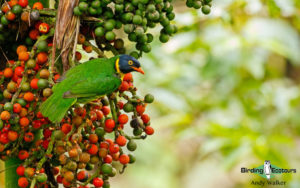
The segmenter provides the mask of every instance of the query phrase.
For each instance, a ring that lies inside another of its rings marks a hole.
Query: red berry
[[[113,160],[111,155],[106,155],[104,158],[104,162],[107,163],[112,163]]]
[[[26,132],[28,133],[25,133],[24,138],[25,142],[32,142],[34,139],[34,134],[30,132]]]
[[[64,134],[68,134],[72,129],[72,125],[68,124],[69,123],[64,123],[61,128],[61,129]]]
[[[15,74],[20,77],[23,75],[24,69],[23,67],[19,66],[15,68]]]
[[[39,79],[35,78],[31,80],[30,84],[31,88],[36,89],[38,89],[38,83],[37,85],[38,81],[38,80]]]
[[[97,177],[98,178],[94,178],[93,181],[93,185],[96,187],[101,187],[103,184],[104,183],[102,179]]]
[[[27,187],[29,183],[27,179],[24,177],[20,177],[18,181],[18,186],[22,188],[26,188]]]
[[[120,147],[121,145],[121,147],[126,145],[127,141],[126,137],[121,135],[119,135],[116,140],[116,142]]]
[[[108,106],[103,106],[101,110],[106,117],[110,112],[110,110]]]
[[[45,128],[43,132],[44,138],[46,138],[47,139],[48,137],[49,139],[52,134],[52,131],[50,129],[46,128],[46,130]]]
[[[96,155],[98,153],[98,149],[97,145],[93,144],[91,144],[88,149],[88,153],[90,153],[92,155]]]
[[[18,2],[20,6],[24,7],[23,8],[27,7],[28,3],[28,0],[19,0],[19,2]]]
[[[119,89],[121,92],[126,91],[130,88],[130,86],[128,82],[127,81],[123,81],[120,86]]]
[[[154,134],[154,129],[150,126],[146,126],[145,130],[144,130],[147,135],[151,135]]]
[[[100,148],[103,148],[108,149],[109,147],[109,143],[105,141],[104,141],[100,143]]]
[[[150,118],[147,114],[143,114],[141,117],[141,118],[146,125],[150,120]]]
[[[123,109],[124,105],[125,104],[121,101],[119,101],[118,104],[119,108],[122,109]]]
[[[25,167],[23,166],[19,166],[18,168],[17,166],[16,173],[20,176],[24,176],[25,171]]]
[[[125,114],[121,114],[118,118],[119,123],[122,124],[126,124],[128,121],[128,116]]]
[[[34,120],[32,123],[34,128],[37,129],[39,129],[42,125],[41,121],[39,120]]]
[[[63,179],[61,175],[58,175],[56,179],[58,183],[60,183],[61,184]]]
[[[143,105],[137,105],[136,108],[136,112],[137,110],[138,114],[142,115],[145,111],[145,106]]]
[[[104,116],[102,111],[100,110],[96,110],[97,120],[101,120],[103,117]]]
[[[124,154],[123,154],[119,156],[119,160],[121,164],[125,165],[129,163],[130,159],[128,155]]]
[[[105,122],[105,127],[109,129],[113,129],[115,126],[115,121],[112,119],[107,119]]]
[[[24,160],[28,158],[29,157],[29,153],[25,150],[20,150],[22,151],[19,151],[18,157],[20,160]]]
[[[119,152],[120,148],[119,148],[118,144],[113,144],[109,146],[109,150],[111,154],[113,154]]]
[[[22,107],[19,103],[15,103],[13,106],[13,112],[18,113],[20,113],[22,108]]]
[[[124,75],[123,80],[123,81],[132,82],[133,80],[132,74],[130,73],[128,73]]]

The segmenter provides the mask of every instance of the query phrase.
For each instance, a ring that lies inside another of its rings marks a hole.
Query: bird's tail
[[[74,104],[75,104],[77,99],[75,98],[63,98],[63,93],[61,92],[56,92],[50,96],[45,102],[43,102],[40,108],[40,112],[52,122],[60,122],[63,118],[70,107]]]

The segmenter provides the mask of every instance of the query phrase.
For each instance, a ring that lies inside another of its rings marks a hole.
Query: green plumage
[[[43,115],[53,122],[60,122],[70,107],[76,103],[85,103],[93,100],[103,95],[109,94],[116,90],[120,85],[122,81],[118,75],[115,68],[115,63],[118,57],[119,56],[115,56],[115,57],[108,59],[103,58],[99,59],[94,59],[79,65],[73,68],[66,72],[64,76],[63,81],[53,87],[53,93],[41,106],[40,110]]]

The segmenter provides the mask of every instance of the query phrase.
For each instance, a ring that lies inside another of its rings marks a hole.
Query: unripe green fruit
[[[211,10],[210,6],[208,5],[204,5],[201,10],[203,13],[204,14],[209,14]]]
[[[108,31],[112,31],[114,29],[115,25],[115,21],[111,19],[107,21],[104,23],[104,28]]]
[[[27,68],[32,69],[33,67],[34,69],[36,65],[36,61],[33,59],[29,59],[27,62]]]
[[[111,165],[106,163],[104,163],[103,165],[102,163],[101,170],[102,173],[107,175],[112,173],[113,169]]]
[[[156,8],[154,4],[149,4],[147,7],[147,11],[152,13],[153,12],[157,9]]]
[[[11,111],[13,108],[13,104],[9,102],[6,102],[4,106],[4,110],[9,111]]]
[[[80,2],[78,6],[80,11],[82,12],[86,12],[88,9],[88,4],[85,2]]]
[[[120,49],[124,47],[124,41],[121,39],[116,39],[114,42],[114,46],[116,49]]]
[[[106,40],[111,41],[115,39],[115,35],[116,36],[114,32],[110,31],[108,31],[105,35]]]
[[[82,13],[79,8],[80,7],[76,6],[73,11],[75,16],[81,16],[82,14]]]
[[[132,24],[127,24],[125,25],[124,26],[124,32],[128,34],[132,32],[133,32],[134,28],[134,25]]]
[[[95,30],[95,34],[97,37],[101,37],[104,36],[105,33],[105,29],[102,27],[97,27]]]
[[[133,42],[136,42],[137,41],[137,37],[135,33],[133,32],[128,35],[128,39]]]
[[[92,7],[96,9],[100,8],[101,6],[101,1],[99,0],[94,0],[91,4]]]
[[[97,129],[96,127],[95,133],[96,133],[98,137],[103,137],[104,136],[106,132],[105,132],[104,128],[100,127],[98,127]]]
[[[147,34],[147,42],[150,43],[152,42],[154,38],[152,34],[148,33]]]
[[[42,173],[38,174],[36,178],[38,182],[42,183],[47,181],[47,175],[45,173]]]
[[[130,139],[128,143],[127,144],[127,149],[130,151],[135,151],[137,147],[137,145],[135,141],[131,139],[131,141]]]
[[[124,5],[122,4],[115,4],[115,11],[120,13],[124,11]]]
[[[39,79],[37,83],[38,88],[41,89],[45,88],[49,85],[48,80],[44,79]]]
[[[142,48],[142,51],[146,52],[144,53],[149,53],[151,51],[151,47],[150,44],[143,44],[141,50]]]
[[[130,103],[126,103],[123,108],[124,111],[127,112],[132,112],[134,108],[134,106]]]
[[[143,20],[141,16],[139,15],[134,15],[133,18],[133,20],[132,20],[134,24],[138,25],[142,23]]]
[[[43,41],[38,42],[37,47],[38,50],[42,52],[44,52],[48,50],[48,44],[45,40],[41,40]]]
[[[160,34],[159,40],[163,43],[164,43],[168,42],[169,38],[169,36],[165,34]]]
[[[93,8],[94,7],[89,7],[88,11],[89,13],[89,14],[93,15],[97,15],[97,9]]]
[[[136,157],[132,154],[129,154],[130,161],[128,162],[131,164],[135,162],[136,161]]]
[[[16,5],[12,7],[12,12],[17,15],[22,13],[23,9],[19,4]]]
[[[145,102],[148,103],[152,103],[154,100],[154,96],[151,94],[147,94],[144,99]]]
[[[139,53],[136,51],[134,51],[130,53],[130,57],[131,56],[137,59],[139,58]]]

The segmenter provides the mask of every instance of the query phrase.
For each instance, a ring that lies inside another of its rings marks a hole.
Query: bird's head
[[[125,74],[134,71],[140,72],[140,73],[144,74],[144,71],[142,69],[140,64],[138,60],[133,57],[132,57],[128,55],[120,55],[118,59],[117,58],[116,67],[117,71],[122,73]]]

